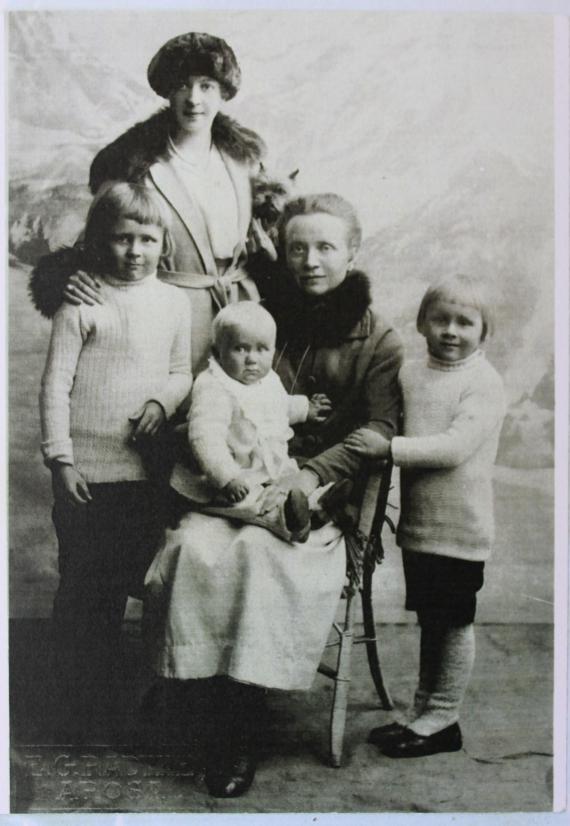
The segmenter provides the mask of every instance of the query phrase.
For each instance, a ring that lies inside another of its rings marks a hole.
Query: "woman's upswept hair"
[[[130,219],[142,224],[153,224],[160,227],[164,230],[162,257],[169,257],[173,255],[174,246],[170,231],[170,212],[164,203],[147,187],[141,184],[122,182],[109,182],[101,186],[89,209],[84,236],[84,247],[90,267],[98,271],[104,272],[109,262],[109,241],[115,225],[121,219]]]
[[[324,213],[343,219],[347,226],[347,237],[348,245],[356,251],[360,246],[362,235],[362,229],[355,208],[346,199],[334,193],[325,193],[308,195],[296,198],[287,203],[279,223],[280,243],[284,249],[285,241],[285,233],[287,225],[294,216]]]
[[[440,300],[465,304],[479,311],[482,319],[482,331],[481,342],[494,332],[494,316],[486,283],[479,279],[463,274],[457,274],[441,280],[428,288],[422,299],[417,316],[416,325],[418,332],[423,334],[426,315],[430,306]]]
[[[212,324],[212,343],[214,348],[218,350],[226,335],[231,331],[241,328],[260,328],[264,325],[272,331],[273,336],[276,336],[276,324],[271,314],[257,302],[251,301],[242,301],[226,306],[219,311]]]

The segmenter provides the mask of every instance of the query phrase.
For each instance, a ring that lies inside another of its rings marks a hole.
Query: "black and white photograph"
[[[567,549],[555,545],[555,469],[563,440],[556,441],[555,373],[561,358],[556,336],[557,65],[568,22],[547,12],[275,8],[221,10],[139,8],[9,10],[5,16],[7,232],[10,813],[17,814],[164,813],[438,813],[552,813],[566,797],[553,763],[566,755],[566,699],[555,717],[554,697],[563,693],[566,622]]]

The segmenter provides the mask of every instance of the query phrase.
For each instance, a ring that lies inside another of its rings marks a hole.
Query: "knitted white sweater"
[[[428,358],[427,362],[405,364],[399,374],[404,406],[404,435],[392,440],[394,464],[401,467],[401,515],[397,535],[398,544],[406,549],[476,561],[485,560],[490,554],[494,533],[492,473],[505,407],[503,384],[500,377],[481,352],[477,351],[465,360],[451,364]]]
[[[42,451],[46,464],[55,460],[75,466],[87,481],[95,483],[138,480],[146,477],[139,455],[129,442],[132,426],[130,420],[149,399],[159,401],[169,418],[189,392],[191,385],[190,350],[190,304],[183,291],[158,281],[155,274],[136,282],[124,282],[107,276],[101,287],[102,304],[76,306],[64,303],[55,315],[40,397],[42,436]]]
[[[290,425],[306,421],[310,403],[306,396],[287,394],[277,374],[272,370],[261,380],[251,385],[245,385],[227,375],[215,359],[210,358],[208,369],[199,374],[194,384],[188,420],[188,433],[190,445],[198,467],[193,468],[181,463],[176,464],[170,482],[171,486],[179,493],[194,501],[207,503],[229,482],[237,477],[255,484],[261,484],[298,470],[297,464],[288,454],[288,440],[294,435]]]

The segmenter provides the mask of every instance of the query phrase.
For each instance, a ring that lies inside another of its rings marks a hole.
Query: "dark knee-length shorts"
[[[406,588],[406,609],[416,611],[420,622],[424,621],[437,622],[451,626],[459,626],[472,623],[475,617],[477,600],[476,595],[483,585],[484,579],[484,563],[402,549],[402,553]]]

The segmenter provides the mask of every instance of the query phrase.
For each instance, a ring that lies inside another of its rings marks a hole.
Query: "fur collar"
[[[348,338],[366,337],[369,333],[369,309],[371,305],[370,284],[368,277],[362,271],[354,271],[334,290],[316,299],[308,299],[291,281],[290,277],[285,276],[290,284],[289,289],[274,292],[272,299],[267,302],[267,307],[275,317],[278,329],[278,337],[281,344],[289,343],[293,345],[336,346]]]
[[[83,249],[79,244],[73,247],[63,247],[42,257],[32,270],[28,284],[28,290],[33,303],[37,310],[47,318],[53,318],[63,300],[63,291],[70,276],[80,270],[89,270]]]
[[[148,170],[165,151],[172,121],[171,109],[167,107],[155,113],[146,120],[136,124],[99,152],[93,161],[90,170],[89,182],[90,190],[94,194],[105,180],[120,180],[134,182],[144,177]],[[219,113],[214,120],[212,127],[212,138],[217,147],[239,163],[248,164],[258,162],[265,152],[265,144],[259,135],[226,115]]]

